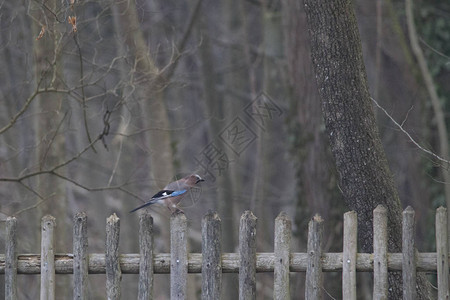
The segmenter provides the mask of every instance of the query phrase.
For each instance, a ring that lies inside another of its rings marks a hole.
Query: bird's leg
[[[172,204],[169,206],[167,206],[169,210],[170,210],[172,214],[184,213],[184,211],[179,208],[178,208],[176,204]]]
[[[184,211],[177,207],[175,211],[174,210],[172,214],[178,214],[183,213],[184,215]]]
[[[183,213],[185,212],[179,208],[175,203],[173,206],[175,209],[173,212],[174,214]]]

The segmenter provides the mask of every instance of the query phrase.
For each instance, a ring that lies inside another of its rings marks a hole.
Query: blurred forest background
[[[40,253],[40,219],[47,214],[56,216],[57,253],[72,253],[72,218],[76,212],[86,211],[88,215],[89,253],[104,252],[106,218],[114,212],[121,218],[121,253],[138,253],[138,214],[129,212],[178,176],[196,172],[207,180],[181,204],[189,221],[190,252],[201,252],[200,224],[203,215],[210,209],[218,211],[223,223],[223,252],[237,251],[239,216],[249,208],[258,218],[258,252],[273,252],[273,220],[283,210],[293,219],[293,252],[305,252],[306,246],[307,221],[317,212],[325,219],[325,252],[341,252],[342,215],[347,209],[339,188],[334,163],[329,150],[309,50],[309,36],[302,2],[292,0],[270,1],[213,1],[201,0],[179,1],[49,1],[3,1],[0,5],[0,218],[0,249],[4,249],[4,219],[12,214],[18,218],[18,253]],[[450,106],[450,2],[425,0],[415,2],[413,11],[420,48],[424,55],[427,70],[419,67],[417,53],[410,45],[404,1],[354,1],[372,97],[422,146],[448,158],[448,113]],[[404,206],[411,205],[416,209],[418,251],[432,252],[434,210],[450,199],[448,168],[421,150],[381,111],[374,107],[387,156]],[[154,222],[156,252],[169,252],[168,224],[170,215],[166,208],[150,207]],[[18,276],[21,299],[36,299],[39,294],[39,276]],[[91,299],[104,299],[105,275],[90,275]],[[57,299],[71,299],[71,275],[57,276]],[[258,274],[258,294],[272,298],[273,277],[269,274]],[[122,294],[135,299],[137,291],[137,275],[123,275]],[[236,299],[238,274],[225,274],[225,298]],[[169,275],[156,275],[157,299],[167,299]],[[324,288],[335,298],[339,298],[339,274],[329,274]],[[292,295],[301,295],[304,289],[302,275],[292,275]],[[190,300],[199,297],[198,275],[190,275]],[[433,90],[439,103],[431,101]],[[428,71],[433,84],[425,80]]]

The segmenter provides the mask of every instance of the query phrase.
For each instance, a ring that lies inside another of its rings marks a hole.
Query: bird
[[[177,206],[187,193],[194,187],[199,183],[205,181],[203,178],[196,174],[192,174],[176,181],[170,183],[165,186],[164,189],[153,195],[151,199],[146,203],[130,211],[130,213],[134,212],[142,208],[149,206],[153,204],[161,204],[165,205],[172,213],[179,212],[183,212]]]

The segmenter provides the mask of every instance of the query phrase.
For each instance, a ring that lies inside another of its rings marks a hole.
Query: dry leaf
[[[44,25],[43,25],[39,34],[37,38],[36,39],[36,40],[40,40],[43,36],[44,35],[46,30],[46,26]]]
[[[73,32],[77,32],[76,16],[69,16],[68,19],[69,24],[73,25],[72,26],[72,28]]]

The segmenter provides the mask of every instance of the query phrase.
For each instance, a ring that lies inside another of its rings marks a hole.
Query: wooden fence
[[[16,218],[10,216],[6,222],[6,253],[0,256],[0,273],[5,275],[5,299],[17,299],[16,274],[40,274],[41,281],[40,294],[42,299],[55,299],[55,274],[74,274],[74,299],[87,299],[87,288],[88,274],[106,274],[106,293],[108,299],[119,299],[121,294],[120,283],[122,274],[139,274],[138,299],[152,299],[153,273],[170,273],[170,299],[186,299],[188,273],[202,273],[202,299],[220,299],[222,273],[239,273],[239,299],[256,299],[256,272],[274,272],[274,299],[290,299],[289,272],[306,272],[305,299],[320,299],[322,292],[322,272],[342,272],[342,299],[356,299],[356,272],[373,272],[373,299],[388,299],[388,271],[402,271],[404,299],[415,299],[416,272],[437,272],[439,299],[449,299],[448,278],[449,271],[448,258],[447,209],[440,207],[436,214],[436,253],[416,253],[414,242],[414,210],[408,206],[403,213],[403,253],[387,253],[387,212],[380,206],[374,210],[374,253],[357,253],[357,216],[355,212],[347,212],[344,216],[343,253],[322,253],[323,235],[323,220],[317,215],[309,223],[307,253],[290,253],[291,222],[283,212],[275,219],[275,230],[274,253],[256,253],[256,228],[257,218],[248,210],[240,218],[239,241],[239,253],[221,253],[221,221],[218,215],[212,212],[205,215],[202,221],[202,253],[187,253],[187,220],[183,213],[171,216],[171,254],[153,252],[153,218],[147,214],[140,215],[139,246],[140,254],[119,254],[119,218],[114,214],[107,219],[105,254],[88,254],[87,218],[85,213],[79,213],[74,216],[73,239],[73,254],[55,254],[54,243],[55,218],[46,215],[42,220],[42,231],[41,254],[16,254]]]

